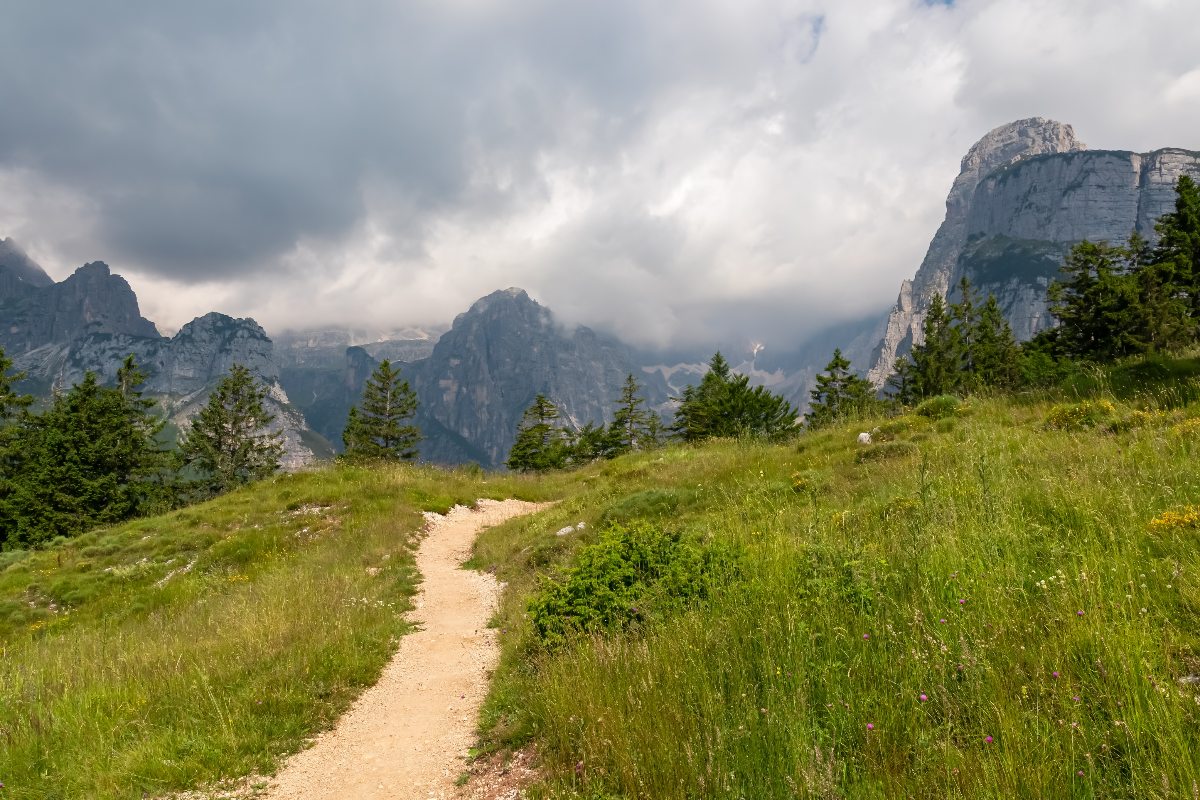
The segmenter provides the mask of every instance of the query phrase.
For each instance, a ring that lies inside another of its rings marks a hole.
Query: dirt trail
[[[494,632],[486,626],[498,600],[499,584],[492,576],[462,569],[476,535],[484,528],[544,507],[516,500],[498,501],[480,500],[478,511],[456,506],[447,516],[429,515],[428,534],[419,547],[416,562],[423,579],[412,618],[421,628],[405,637],[377,684],[360,696],[332,730],[320,736],[314,746],[293,756],[271,783],[267,796],[272,800],[352,798],[356,800],[429,800],[455,797],[455,781],[465,768],[465,757],[473,742],[479,709],[486,693],[489,672],[495,667],[499,651]]]

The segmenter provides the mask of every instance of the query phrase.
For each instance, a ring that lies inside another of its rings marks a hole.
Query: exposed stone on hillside
[[[7,353],[16,355],[46,344],[68,342],[87,333],[123,334],[138,337],[158,337],[155,325],[140,315],[137,299],[129,285],[122,277],[112,274],[104,262],[92,262],[81,267],[63,282],[46,284],[40,276],[46,275],[33,262],[14,258],[15,267],[0,259],[0,343]],[[10,253],[16,249],[10,240],[4,240]]]
[[[411,366],[410,377],[421,404],[420,423],[427,439],[422,444],[422,458],[451,462],[474,457],[490,467],[505,462],[522,415],[538,393],[544,393],[558,406],[566,423],[575,427],[610,420],[624,378],[632,371],[646,385],[646,395],[653,404],[665,399],[666,387],[661,378],[641,372],[629,347],[584,327],[568,329],[558,325],[551,312],[534,301],[522,289],[512,288],[485,296],[456,318],[451,329],[441,337],[429,358]]]
[[[995,293],[1017,336],[1023,341],[1051,324],[1044,293],[1071,246],[1084,239],[1122,241],[1135,229],[1152,239],[1154,221],[1173,206],[1175,182],[1182,173],[1200,174],[1200,153],[1167,148],[1146,154],[1118,151],[1087,151],[1069,125],[1038,118],[1015,122],[992,131],[971,148],[947,198],[947,214],[913,280],[904,282],[867,376],[879,387],[893,371],[896,357],[920,340],[925,313],[934,294],[946,297],[965,274],[982,294]]]

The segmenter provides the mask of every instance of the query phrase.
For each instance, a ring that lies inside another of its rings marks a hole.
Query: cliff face
[[[1134,230],[1153,240],[1155,220],[1174,206],[1174,184],[1181,174],[1200,175],[1200,153],[1168,148],[1143,155],[1124,151],[1089,151],[1076,139],[1070,126],[1039,118],[1018,121],[992,131],[971,148],[947,199],[947,214],[913,280],[904,282],[883,336],[875,351],[867,378],[880,387],[893,370],[896,358],[920,340],[925,313],[935,293],[945,297],[965,275],[983,295],[995,293],[1019,340],[1027,339],[1053,323],[1047,310],[1045,293],[1071,246],[1083,240],[1122,242]]]
[[[155,325],[140,315],[136,297],[126,280],[112,273],[104,262],[92,262],[81,267],[66,280],[56,284],[27,258],[22,262],[13,258],[14,267],[0,259],[0,345],[7,353],[18,354],[49,343],[66,343],[90,331],[139,337],[158,337]],[[9,252],[16,250],[10,239],[5,241]]]
[[[440,338],[430,357],[412,365],[407,374],[421,402],[418,423],[426,437],[421,448],[422,458],[435,461],[477,460],[489,467],[505,462],[523,413],[539,392],[547,395],[559,408],[564,421],[574,426],[611,420],[614,404],[626,375],[633,372],[646,387],[644,394],[652,405],[665,400],[666,386],[661,377],[641,372],[630,349],[585,327],[566,329],[557,324],[550,311],[532,300],[522,289],[508,289],[485,296],[456,318],[451,329]]]
[[[0,344],[14,361],[16,369],[28,373],[21,390],[42,396],[77,383],[91,370],[102,382],[113,383],[123,359],[131,353],[148,377],[142,391],[157,401],[170,422],[185,429],[191,416],[207,401],[207,396],[234,363],[243,364],[269,387],[268,409],[277,417],[272,427],[284,433],[284,468],[296,469],[314,460],[314,449],[327,450],[307,428],[303,415],[291,404],[278,379],[271,340],[255,321],[211,313],[186,324],[173,338],[161,337],[152,323],[140,316],[136,297],[126,281],[100,261],[85,265],[64,281],[55,283],[8,239],[0,243]]]

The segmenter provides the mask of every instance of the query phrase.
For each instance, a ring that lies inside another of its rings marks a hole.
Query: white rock
[[[858,444],[863,445],[870,444],[872,440],[871,434],[867,432],[862,432],[858,435],[857,440]]]

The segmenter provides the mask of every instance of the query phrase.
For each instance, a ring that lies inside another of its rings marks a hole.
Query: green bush
[[[894,441],[869,445],[858,450],[855,460],[859,463],[888,460],[916,455],[919,451],[918,446],[910,441]]]
[[[731,547],[684,536],[643,522],[627,526],[615,525],[603,533],[598,543],[581,548],[574,565],[559,578],[546,581],[530,602],[530,615],[536,636],[547,647],[559,646],[578,633],[618,631],[637,621],[684,607],[696,600],[708,598],[716,576],[726,576],[734,570],[736,559]]]
[[[962,405],[961,399],[951,395],[940,395],[928,399],[919,404],[915,410],[916,414],[936,420],[951,416],[959,410]]]
[[[1053,407],[1045,420],[1045,427],[1054,430],[1082,430],[1101,426],[1112,427],[1119,418],[1117,409],[1112,402],[1104,399],[1068,404],[1061,404]]]

